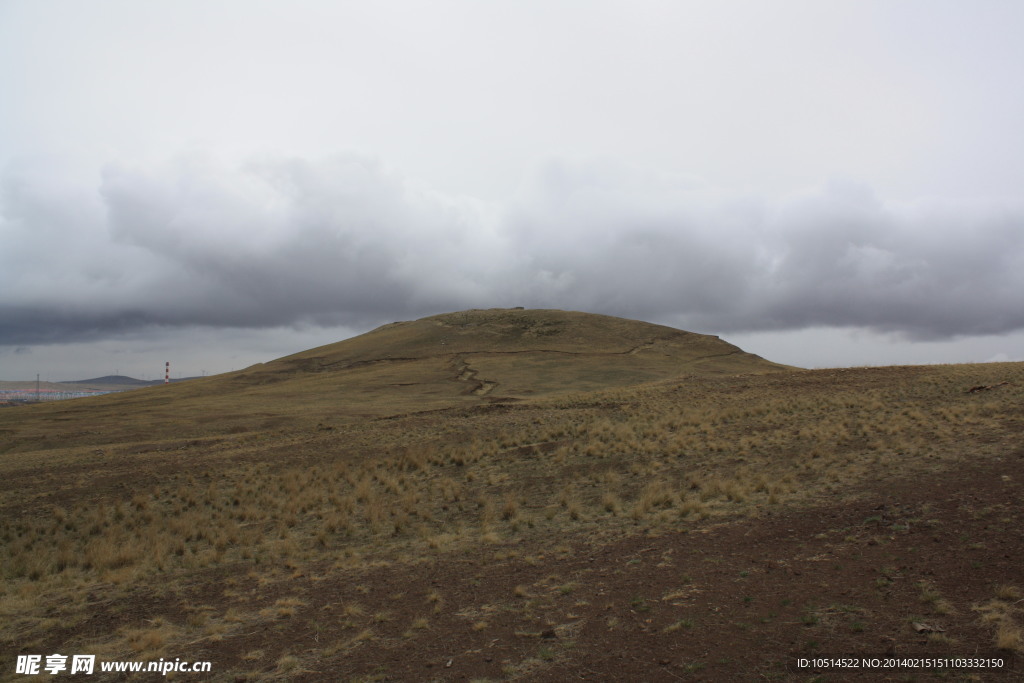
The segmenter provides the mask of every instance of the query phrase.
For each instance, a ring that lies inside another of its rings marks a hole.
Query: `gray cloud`
[[[524,236],[523,246],[543,272],[554,272],[562,286],[552,295],[553,303],[628,315],[678,319],[693,330],[752,331],[798,329],[816,326],[862,327],[925,339],[1006,332],[1024,327],[1024,310],[1017,302],[1024,283],[1024,212],[1021,208],[950,204],[935,200],[902,205],[885,203],[864,186],[840,179],[802,194],[771,201],[697,187],[665,186],[641,177],[610,182],[584,172],[550,179],[505,228]],[[547,234],[559,235],[548,244]]]
[[[436,193],[365,157],[350,155],[318,160],[268,156],[233,166],[193,153],[163,164],[106,166],[96,187],[66,184],[13,165],[5,178],[1,206],[0,345],[23,345],[99,339],[153,327],[265,328],[307,325],[365,327],[379,322],[477,306],[559,307],[670,321],[696,331],[753,332],[827,326],[862,327],[927,340],[1024,330],[1019,292],[1024,290],[1024,208],[1015,205],[887,202],[864,186],[840,179],[786,198],[757,196],[607,163],[549,163],[504,206]]]

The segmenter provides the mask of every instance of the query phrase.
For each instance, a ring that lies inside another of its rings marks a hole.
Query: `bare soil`
[[[581,535],[552,539],[549,546],[492,546],[474,557],[442,555],[341,571],[326,561],[265,584],[257,574],[238,578],[227,588],[218,572],[205,572],[170,592],[156,585],[114,602],[96,601],[86,624],[53,631],[47,643],[33,643],[32,651],[58,651],[130,625],[144,626],[154,612],[182,620],[199,609],[215,614],[232,607],[258,612],[286,598],[300,604],[295,611],[222,638],[191,643],[174,654],[216,663],[212,680],[351,680],[412,681],[527,680],[531,681],[810,680],[1024,680],[1024,660],[992,646],[992,629],[979,621],[977,607],[992,599],[998,587],[1022,582],[1021,549],[1024,545],[1024,451],[913,480],[889,479],[880,471],[877,481],[843,501],[797,510],[762,508],[743,518],[692,525],[683,530],[647,530],[613,542],[593,543]],[[969,670],[797,668],[799,657],[999,657],[1005,667]],[[294,668],[281,672],[277,663],[288,654],[298,659]]]

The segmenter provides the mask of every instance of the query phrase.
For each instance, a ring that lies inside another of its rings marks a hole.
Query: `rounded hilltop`
[[[701,375],[774,372],[794,369],[764,360],[714,336],[694,333],[654,324],[605,315],[550,309],[473,309],[387,324],[357,337],[298,353],[253,369],[257,374],[328,373],[351,371],[370,366],[390,366],[389,378],[395,380],[400,366],[413,373],[414,366],[431,365],[477,385],[470,393],[518,397],[568,390],[584,390],[633,384],[687,375]],[[410,377],[408,385],[418,383]]]
[[[411,321],[389,323],[359,336],[285,357],[279,361],[318,359],[329,362],[431,357],[459,353],[483,353],[546,352],[572,354],[615,354],[654,355],[667,353],[689,361],[701,358],[736,356],[735,360],[757,365],[754,359],[765,364],[764,369],[789,369],[783,366],[766,361],[714,336],[695,333],[655,324],[606,315],[554,309],[492,308],[473,309],[430,316]],[[737,371],[754,370],[746,367]]]

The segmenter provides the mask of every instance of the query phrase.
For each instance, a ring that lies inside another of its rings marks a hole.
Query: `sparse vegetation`
[[[0,627],[6,645],[59,648],[57,624],[84,624],[89,615],[150,596],[144,623],[110,611],[107,622],[124,626],[91,631],[97,647],[157,658],[193,642],[240,638],[252,627],[301,631],[323,650],[346,655],[397,640],[434,638],[466,606],[448,581],[389,586],[381,593],[374,573],[408,566],[428,578],[435,567],[469,558],[519,571],[458,621],[470,638],[508,632],[509,621],[563,624],[588,619],[614,633],[640,624],[652,634],[670,634],[706,622],[687,610],[710,586],[704,566],[731,580],[727,602],[747,612],[748,622],[793,624],[820,641],[826,632],[876,638],[877,615],[790,608],[787,596],[770,592],[788,568],[734,565],[724,556],[603,556],[601,545],[763,521],[821,505],[852,506],[869,489],[1002,461],[1018,451],[1024,365],[1018,364],[798,371],[758,363],[731,351],[731,366],[696,360],[716,344],[706,338],[598,335],[587,357],[554,320],[518,312],[495,319],[514,340],[471,348],[474,316],[444,318],[416,332],[448,335],[445,352],[415,355],[424,338],[406,339],[402,327],[389,328],[381,344],[315,350],[233,375],[85,401],[5,410],[0,416],[0,613],[11,616]],[[1008,576],[993,576],[975,610],[936,577],[903,572],[942,534],[961,532],[928,510],[862,509],[842,528],[821,529],[805,542],[827,553],[872,552],[916,538],[913,562],[877,555],[878,574],[857,579],[874,600],[907,600],[905,612],[949,619],[980,618],[992,630],[995,648],[1020,650],[1021,593]],[[1019,550],[1020,511],[1008,504],[1020,477],[991,476],[996,496],[983,503],[964,497],[957,505],[976,536],[982,528],[1002,529],[1002,536],[957,538],[961,561],[984,583],[992,559]],[[631,587],[612,601],[600,595],[605,581],[664,570],[672,573],[657,593]],[[306,666],[289,652],[253,643],[245,660],[283,673]],[[545,645],[507,664],[514,672],[552,665],[567,656],[561,646]],[[484,395],[464,394],[462,375],[498,382]],[[202,610],[178,606],[192,592],[215,605]],[[1010,383],[980,395],[964,393],[969,386]],[[775,620],[756,611],[770,605],[789,610]],[[323,595],[317,587],[341,582],[344,595]],[[558,353],[533,351],[537,342],[562,344]],[[606,574],[581,576],[579,567],[602,567]],[[839,576],[853,559],[827,564]]]
[[[993,629],[993,644],[997,649],[1017,653],[1024,652],[1024,628],[1022,624],[1024,620],[1024,601],[1021,597],[1021,589],[1014,585],[1005,584],[998,587],[995,592],[995,597],[983,604],[974,608],[979,613],[982,623]]]

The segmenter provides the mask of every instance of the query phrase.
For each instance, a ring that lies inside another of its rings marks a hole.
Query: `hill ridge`
[[[391,322],[352,338],[300,352],[244,370],[234,378],[239,384],[276,384],[294,379],[296,375],[332,375],[352,378],[375,372],[388,377],[387,386],[404,390],[418,385],[428,397],[451,392],[444,384],[457,381],[457,395],[487,400],[518,400],[552,393],[624,386],[683,375],[727,374],[789,371],[797,369],[767,361],[717,337],[619,317],[574,311],[514,308],[510,309],[477,309],[427,316],[416,320]]]
[[[512,402],[630,386],[676,378],[790,372],[796,368],[773,363],[713,336],[613,316],[551,309],[482,309],[443,314],[381,326],[364,334],[252,366],[236,372],[150,386],[68,407],[86,424],[103,401],[119,415],[133,412],[150,422],[174,425],[179,434],[196,437],[208,434],[212,424],[229,418],[232,433],[355,422],[432,410]],[[118,431],[116,421],[104,428]],[[82,426],[83,435],[95,428]]]
[[[162,382],[162,380],[143,380],[123,375],[108,375],[89,379],[60,381],[63,384],[106,384],[126,386],[130,385],[147,386],[156,383]]]
[[[520,349],[506,347],[526,343],[529,352],[560,351],[568,353],[582,353],[580,347],[589,345],[592,353],[631,353],[662,342],[701,342],[727,348],[731,351],[746,352],[714,335],[705,335],[658,324],[607,315],[555,309],[493,309],[477,309],[427,316],[416,320],[387,323],[361,335],[286,356],[273,362],[319,357],[328,352],[356,351],[362,342],[372,340],[376,343],[369,349],[357,351],[354,356],[382,358],[417,358],[442,356],[453,352],[476,353],[514,352]],[[417,349],[417,353],[398,355],[388,352],[389,342],[408,333],[415,333],[420,338],[410,345],[406,339],[398,346]],[[453,342],[468,336],[474,336],[482,347],[450,348]],[[436,344],[433,352],[424,353],[424,346],[429,343]],[[488,342],[500,342],[504,348],[488,347]],[[446,332],[442,335],[437,328],[442,328]]]

